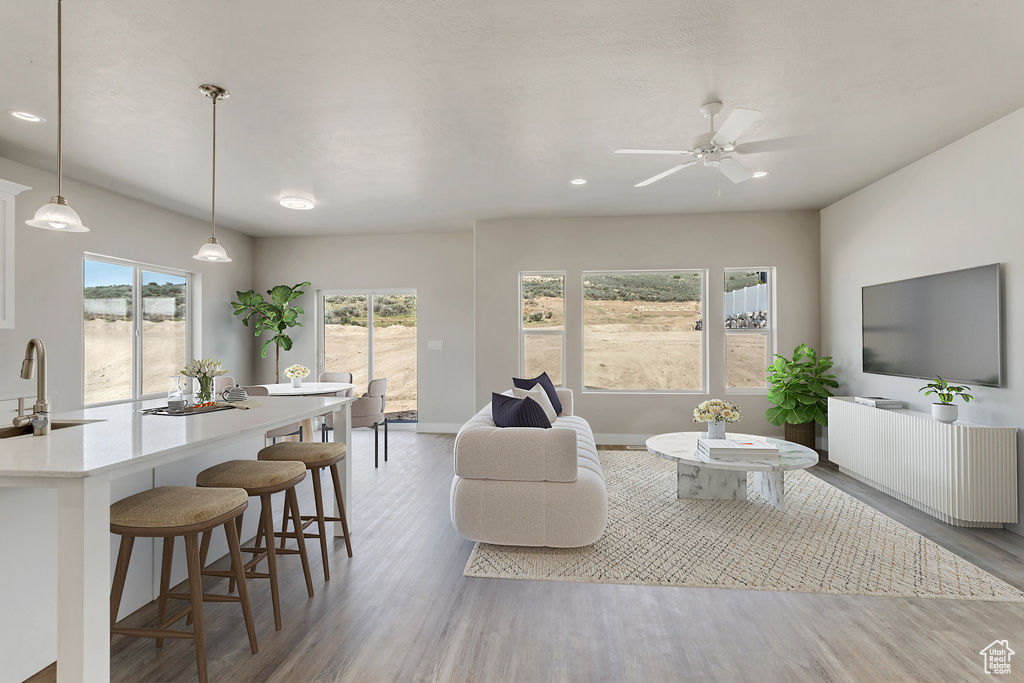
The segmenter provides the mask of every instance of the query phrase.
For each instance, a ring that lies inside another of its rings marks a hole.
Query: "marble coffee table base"
[[[747,472],[716,469],[677,462],[677,497],[681,499],[747,500]],[[750,472],[754,489],[758,494],[780,511],[784,510],[784,471],[774,471],[760,472]]]

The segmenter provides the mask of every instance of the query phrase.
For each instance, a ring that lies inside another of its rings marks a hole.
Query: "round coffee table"
[[[647,451],[677,462],[677,498],[747,500],[747,472],[751,473],[755,491],[780,511],[784,509],[784,472],[790,470],[805,469],[818,463],[818,454],[812,449],[780,439],[735,433],[726,434],[726,438],[733,439],[755,438],[765,439],[779,448],[779,459],[724,459],[703,461],[697,453],[697,439],[706,437],[706,432],[680,432],[652,436],[646,442]]]

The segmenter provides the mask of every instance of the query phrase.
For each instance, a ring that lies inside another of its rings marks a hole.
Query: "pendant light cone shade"
[[[209,262],[232,262],[225,251],[216,238],[216,112],[217,101],[228,97],[229,93],[224,89],[216,85],[204,84],[199,87],[200,91],[213,100],[212,168],[211,217],[211,236],[207,243],[203,245],[193,258],[200,261]]]
[[[58,181],[57,194],[51,198],[50,202],[39,209],[32,220],[26,221],[27,225],[38,228],[68,232],[88,232],[89,228],[85,227],[76,211],[69,206],[62,194],[62,2],[58,0],[57,5],[57,43],[58,47],[57,72],[57,176]]]

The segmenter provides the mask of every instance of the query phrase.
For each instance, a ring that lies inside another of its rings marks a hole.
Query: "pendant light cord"
[[[216,211],[216,132],[217,128],[216,123],[216,108],[218,96],[215,92],[212,96],[213,104],[213,125],[212,148],[212,185],[211,208],[211,218],[212,236],[215,240],[215,235],[216,225],[215,221]]]
[[[58,0],[58,15],[57,19],[58,47],[57,83],[58,87],[57,100],[57,123],[58,129],[57,133],[58,141],[58,190],[57,195],[62,197],[62,0]]]

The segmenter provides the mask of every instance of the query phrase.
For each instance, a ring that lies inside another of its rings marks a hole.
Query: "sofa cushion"
[[[514,398],[523,399],[529,397],[540,405],[544,411],[546,416],[550,422],[554,422],[558,415],[551,403],[543,387],[539,384],[530,389],[523,389],[516,387],[512,389]]]
[[[562,413],[562,405],[553,384],[545,371],[540,376],[530,379],[513,378],[513,385],[518,388],[523,389],[530,389],[539,384],[543,387],[549,398],[553,407],[558,414]]]
[[[496,393],[492,393],[492,415],[495,426],[500,427],[520,427],[551,428],[551,424],[542,407],[530,397],[519,399]]]

